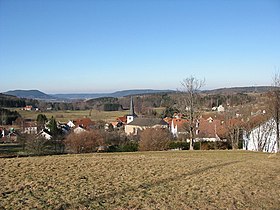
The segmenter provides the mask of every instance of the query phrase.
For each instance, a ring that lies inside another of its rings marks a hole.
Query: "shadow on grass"
[[[133,187],[128,187],[125,189],[109,193],[91,198],[86,198],[88,199],[80,201],[79,203],[83,205],[87,205],[92,202],[97,202],[102,203],[103,201],[112,197],[118,196],[122,196],[130,192],[135,192],[139,190],[147,190],[157,186],[181,179],[186,177],[195,176],[204,172],[208,171],[212,169],[221,168],[227,166],[229,166],[240,162],[242,161],[231,161],[233,162],[229,162],[210,166],[199,169],[182,174],[178,176],[178,175],[172,177],[164,178],[166,179],[161,179],[155,182],[145,183],[143,183],[137,186]]]

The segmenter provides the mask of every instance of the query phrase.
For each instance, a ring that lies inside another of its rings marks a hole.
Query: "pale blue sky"
[[[190,75],[194,75],[199,78],[205,78],[206,82],[204,89],[210,89],[222,87],[261,85],[270,85],[273,73],[280,69],[280,0],[144,0],[6,0],[0,0],[0,92],[15,89],[38,89],[47,93],[108,92],[119,90],[144,88],[163,89],[173,89],[180,88],[180,81]]]

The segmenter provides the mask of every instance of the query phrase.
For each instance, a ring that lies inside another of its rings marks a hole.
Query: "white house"
[[[245,150],[257,151],[270,152],[277,152],[278,150],[276,136],[276,125],[274,120],[272,119],[271,119],[257,126],[248,132],[249,131],[245,132],[243,137],[244,141],[243,148]]]
[[[175,118],[174,120],[174,117],[171,121],[170,125],[169,126],[170,131],[174,137],[178,137],[181,133],[182,134],[186,135],[187,133],[185,128],[188,126],[186,125],[188,121],[189,120],[179,118]]]
[[[48,130],[44,129],[45,130],[40,131],[37,135],[42,137],[46,139],[46,140],[50,140],[52,137]]]
[[[86,132],[86,128],[85,130],[82,126],[79,126],[77,127],[73,130],[75,134],[79,134],[83,132]]]
[[[71,128],[75,127],[75,123],[74,125],[73,121],[69,120],[70,121],[66,124]]]
[[[221,105],[220,104],[217,108],[217,111],[220,112],[224,112],[225,110],[225,108]]]

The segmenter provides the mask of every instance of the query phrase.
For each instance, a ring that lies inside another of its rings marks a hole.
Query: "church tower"
[[[128,115],[127,116],[127,124],[128,124],[134,120],[134,118],[138,117],[137,116],[134,111],[134,108],[133,97],[131,97],[130,106],[130,111]]]

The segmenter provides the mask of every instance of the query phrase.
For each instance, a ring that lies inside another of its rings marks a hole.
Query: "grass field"
[[[69,120],[73,120],[79,118],[88,117],[92,119],[94,121],[102,120],[110,122],[111,121],[115,121],[117,117],[123,116],[129,113],[127,112],[129,111],[102,111],[92,110],[90,115],[90,110],[86,110],[70,111],[72,110],[66,111],[52,111],[44,112],[26,111],[18,109],[13,109],[17,111],[18,111],[20,115],[24,118],[28,119],[32,119],[36,120],[38,114],[45,114],[48,118],[55,117],[58,121],[63,122],[68,122]]]
[[[169,152],[125,153],[72,155],[0,159],[1,178],[0,183],[0,209],[280,209],[280,155],[237,151],[179,151]]]

